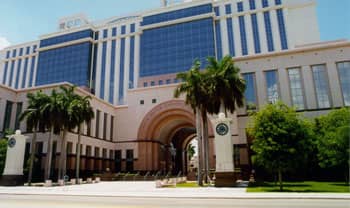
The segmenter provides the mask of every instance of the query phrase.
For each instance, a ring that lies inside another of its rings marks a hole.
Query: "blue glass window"
[[[284,50],[288,49],[287,38],[286,34],[284,18],[283,11],[282,9],[278,9],[277,12],[277,16],[278,20],[279,30],[281,42],[282,50]]]
[[[317,65],[312,67],[313,76],[315,88],[317,101],[319,109],[320,108],[328,108],[331,106],[330,95],[329,86],[329,82],[325,65]]]
[[[267,91],[267,97],[268,103],[275,103],[279,100],[279,96],[278,83],[277,70],[271,70],[273,71],[269,71],[265,72],[266,83]]]
[[[148,25],[163,22],[174,20],[182,18],[194,16],[213,12],[212,8],[212,4],[204,4],[206,5],[202,5],[174,11],[148,16],[143,18],[142,26],[143,25]]]
[[[263,8],[265,8],[269,6],[268,0],[262,0],[262,4]]]
[[[10,62],[5,62],[4,71],[2,83],[3,84],[5,85],[7,75],[8,71],[8,63]]]
[[[58,44],[66,42],[72,41],[89,37],[92,37],[93,33],[92,30],[85,30],[77,32],[76,32],[64,35],[58,36],[51,38],[45,39],[40,41],[40,47],[44,47]],[[35,49],[34,50],[35,52]]]
[[[100,86],[100,98],[103,99],[104,99],[105,91],[105,83],[106,79],[105,81],[106,65],[106,60],[107,56],[106,58],[107,48],[107,42],[103,42],[102,49],[102,55],[101,72],[101,77],[100,81],[101,79]]]
[[[114,95],[115,77],[115,69],[116,51],[116,40],[113,40],[112,42],[111,55],[111,59],[110,64],[111,62],[110,68],[111,66],[110,73],[110,77],[109,94],[109,102],[112,103],[113,103],[114,99]]]
[[[304,109],[304,96],[303,92],[302,81],[301,77],[300,68],[290,68],[292,69],[288,69],[288,73],[290,86],[292,101],[293,106],[296,106],[298,110],[299,109]]]
[[[28,47],[30,46],[26,47],[26,54],[27,56],[30,52],[30,47]]]
[[[112,35],[113,37],[117,36],[117,28],[115,27],[113,28],[112,29]]]
[[[11,64],[10,72],[9,81],[9,85],[7,86],[12,86],[13,77],[14,71],[14,69],[15,61],[12,61]]]
[[[150,85],[152,86],[155,86],[155,82],[153,81],[152,80]]]
[[[12,53],[12,57],[16,57],[17,53],[17,50],[15,48]]]
[[[135,43],[135,39],[136,38],[132,37],[130,39],[130,57],[129,74],[129,85],[128,83],[129,89],[133,89],[134,87],[134,55]]]
[[[232,14],[232,11],[231,4],[227,4],[226,6],[225,4],[225,10],[226,14]]]
[[[80,86],[89,86],[90,71],[91,57],[91,52],[92,44],[88,42],[84,43],[72,45],[65,47],[57,48],[40,52],[38,63],[36,81],[36,85],[40,85],[56,83],[65,81]],[[34,63],[34,59],[32,63]]]
[[[171,79],[167,79],[166,82],[166,84],[171,84]]]
[[[33,53],[35,53],[37,48],[37,45],[34,45],[33,48]]]
[[[23,54],[23,48],[20,48],[19,55],[20,56],[24,55]]]
[[[267,10],[265,13],[264,11],[264,15],[265,29],[267,41],[268,49],[269,53],[270,52],[274,51],[274,48],[273,37],[271,24],[270,15],[270,14]]]
[[[134,23],[130,25],[130,32],[133,33],[135,32],[135,24]]]
[[[245,101],[246,109],[249,110],[255,110],[257,107],[256,90],[255,73],[246,73],[248,74],[243,74],[243,77],[245,81],[246,85],[245,97]]]
[[[256,8],[255,0],[249,0],[250,11],[251,10],[255,10]]]
[[[215,21],[216,43],[216,48],[217,52],[216,50],[217,58],[218,60],[222,59],[223,56],[222,51],[222,47],[221,30],[220,21],[218,20],[216,21]]]
[[[242,55],[246,55],[248,54],[247,41],[245,25],[245,21],[244,16],[239,16],[239,23],[240,29],[241,41],[242,51]]]
[[[174,83],[178,83],[180,81],[178,79],[174,79]]]
[[[98,45],[97,43],[93,45],[93,52],[94,50],[93,59],[93,65],[91,74],[92,74],[91,80],[90,87],[95,90],[96,89],[96,85],[97,69],[96,70],[97,66],[97,61],[98,49]]]
[[[261,53],[260,41],[258,25],[257,19],[257,15],[256,14],[252,14],[251,17],[252,27],[254,42],[255,53]]]
[[[106,30],[103,30],[103,38],[107,38],[108,36],[108,29],[104,29]]]
[[[282,4],[281,0],[275,0],[275,5],[281,5]]]
[[[237,2],[237,11],[239,12],[243,12],[244,10],[243,6],[243,2]]]
[[[16,74],[15,87],[17,90],[19,85],[20,70],[22,62],[22,60],[21,58],[18,62],[17,70]]]
[[[124,34],[126,34],[126,26],[124,24],[121,28],[121,32],[122,36]]]
[[[339,74],[341,86],[343,97],[345,107],[346,106],[350,106],[350,63],[349,61],[347,62],[342,62],[337,64],[337,66]]]
[[[29,83],[29,87],[32,87],[33,85],[34,72],[35,64],[35,57],[32,57],[31,63],[30,74]],[[37,75],[37,79],[38,81],[38,77]]]
[[[199,59],[205,65],[207,56],[215,56],[215,48],[213,24],[213,18],[207,18],[205,19],[182,23],[152,29],[144,30],[141,37],[140,58],[140,76],[142,77],[181,72],[190,69],[194,60]]]
[[[146,82],[144,82],[143,85],[144,87],[148,87],[148,83]]]
[[[6,58],[10,58],[10,51],[7,51],[6,56]]]
[[[158,83],[158,85],[163,85],[163,80],[159,80]]]
[[[125,55],[125,38],[122,38],[121,41],[120,58],[120,69],[119,86],[119,99],[118,97],[119,105],[125,104],[124,103],[124,71],[125,59],[124,61]]]
[[[25,88],[25,84],[27,75],[28,68],[27,70],[28,64],[29,59],[27,58],[25,58],[24,66],[23,71],[23,76],[21,88]]]
[[[95,33],[95,38],[93,39],[98,40],[99,38],[99,31],[98,31],[96,32]]]
[[[214,11],[216,16],[220,16],[220,12],[219,7],[214,7]]]
[[[229,51],[231,56],[235,56],[235,49],[234,40],[233,27],[233,23],[232,18],[229,18],[225,21],[227,21],[227,27],[228,35],[229,47]]]

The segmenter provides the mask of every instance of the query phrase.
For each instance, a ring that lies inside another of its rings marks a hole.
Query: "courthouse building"
[[[116,172],[150,171],[179,172],[186,173],[188,166],[186,148],[195,136],[195,119],[192,109],[186,105],[183,99],[174,99],[173,93],[180,80],[176,80],[176,73],[189,70],[195,59],[200,60],[204,69],[208,55],[220,59],[226,55],[231,55],[247,84],[245,95],[245,107],[238,110],[232,117],[232,138],[234,145],[234,166],[248,172],[250,167],[249,150],[250,139],[246,137],[246,128],[249,121],[248,110],[260,110],[265,104],[281,100],[291,106],[295,106],[300,112],[310,117],[326,113],[332,109],[350,105],[350,41],[340,40],[321,42],[316,13],[317,0],[194,0],[190,1],[163,1],[161,8],[95,22],[91,22],[83,15],[76,15],[59,20],[58,30],[50,34],[44,34],[35,41],[12,46],[0,51],[0,132],[9,129],[20,129],[31,138],[31,134],[27,132],[25,122],[18,122],[18,116],[27,106],[26,93],[40,90],[48,92],[60,85],[78,85],[77,94],[92,95],[92,104],[96,117],[88,124],[84,126],[84,135],[82,141],[82,160],[81,169],[84,175],[103,171],[107,167]],[[74,172],[77,135],[72,131],[68,136],[68,170]],[[37,157],[43,159],[47,150],[47,134],[40,132],[37,144]],[[215,169],[214,135],[212,126],[209,124],[210,148],[210,166]],[[56,134],[54,145],[54,158],[57,162],[60,152],[60,141]]]

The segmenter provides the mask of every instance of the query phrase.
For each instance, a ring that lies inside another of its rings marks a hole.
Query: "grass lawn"
[[[169,186],[169,188],[198,188],[201,187],[197,185],[197,182],[187,182],[185,183],[180,183],[176,184],[176,187],[174,186]],[[206,184],[203,184],[203,187],[207,187],[210,185]]]
[[[345,184],[344,182],[322,182],[310,181],[306,181],[304,182],[284,182],[283,185],[283,191],[286,192],[324,192],[345,193],[350,193],[350,186]],[[279,192],[279,186],[273,182],[262,182],[264,183],[259,183],[251,185],[247,188],[247,192]]]

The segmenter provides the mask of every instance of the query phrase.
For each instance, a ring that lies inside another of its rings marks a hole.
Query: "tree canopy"
[[[278,174],[280,185],[280,190],[283,190],[282,175],[283,173],[297,167],[301,161],[305,161],[307,154],[309,131],[304,120],[300,119],[295,110],[280,102],[267,105],[253,116],[253,122],[248,130],[249,135],[254,138],[253,143],[251,148],[255,153],[252,158],[254,164],[261,165]]]

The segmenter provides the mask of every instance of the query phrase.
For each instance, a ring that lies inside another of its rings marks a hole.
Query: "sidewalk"
[[[59,187],[0,187],[0,194],[29,195],[52,195],[87,196],[121,197],[143,197],[166,198],[228,198],[235,199],[233,198],[242,199],[350,199],[350,193],[268,193],[246,193],[246,188],[217,188],[213,187],[195,188],[155,188],[155,182],[99,182],[101,183],[93,184],[75,185]]]

